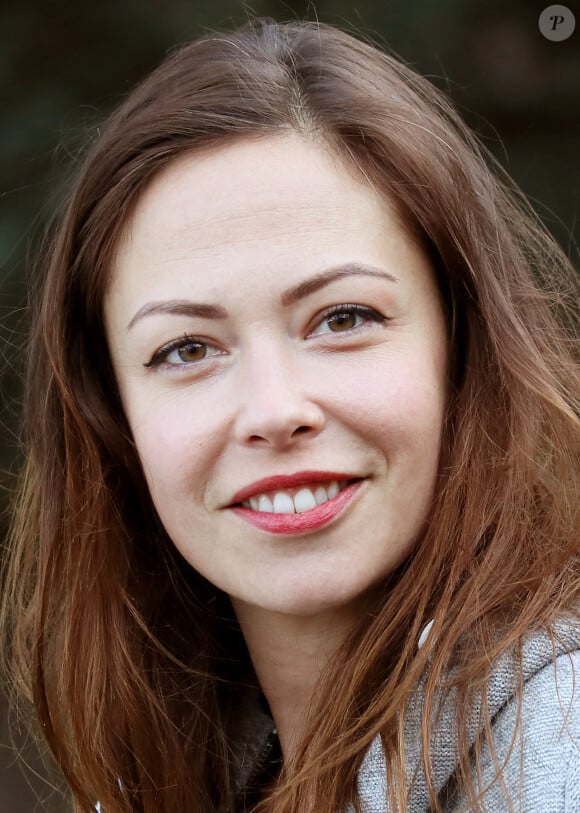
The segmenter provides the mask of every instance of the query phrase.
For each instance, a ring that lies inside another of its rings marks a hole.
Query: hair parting
[[[262,19],[227,34],[213,34],[175,51],[121,103],[89,146],[45,257],[44,285],[30,341],[24,424],[27,455],[11,537],[1,617],[7,664],[34,709],[44,736],[71,790],[75,813],[91,813],[98,798],[105,813],[225,812],[235,806],[234,735],[236,697],[253,679],[247,651],[228,599],[184,563],[153,509],[121,403],[105,340],[102,307],[116,247],[139,198],[154,177],[179,156],[212,150],[235,139],[257,139],[294,133],[317,142],[395,202],[402,221],[430,256],[445,306],[452,349],[449,371],[450,393],[436,494],[424,533],[411,557],[384,582],[380,599],[343,644],[319,680],[302,746],[256,813],[336,812],[350,803],[361,813],[355,780],[366,751],[377,734],[383,738],[392,813],[405,811],[410,791],[405,760],[404,713],[418,683],[426,690],[422,730],[425,770],[434,812],[444,810],[432,779],[432,738],[441,684],[455,694],[461,779],[473,813],[484,812],[474,789],[467,720],[475,699],[482,695],[492,660],[510,648],[517,652],[530,629],[553,629],[557,617],[578,613],[580,516],[579,276],[524,199],[437,89],[386,52],[327,25]],[[418,634],[431,618],[435,622],[425,645],[417,649]],[[492,737],[483,703],[484,740]]]

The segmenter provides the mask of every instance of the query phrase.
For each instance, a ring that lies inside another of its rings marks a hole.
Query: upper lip
[[[232,498],[230,505],[242,502],[255,495],[271,491],[284,489],[316,482],[318,483],[326,481],[330,482],[344,480],[361,479],[351,473],[323,471],[303,471],[288,475],[277,475],[261,479],[239,490]]]

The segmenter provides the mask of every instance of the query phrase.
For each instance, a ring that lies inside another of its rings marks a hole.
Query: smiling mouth
[[[297,495],[306,490],[310,491],[310,495],[299,496],[297,502],[305,509],[300,512],[279,509],[294,508],[296,496],[292,497],[284,490],[276,491],[273,501],[268,505],[262,498],[269,494],[254,495],[259,500],[257,509],[251,508],[251,500],[237,503],[229,507],[235,516],[265,533],[281,536],[292,536],[312,533],[327,526],[345,513],[358,496],[366,478],[357,478],[349,481],[332,481],[324,483],[324,488],[327,499],[317,504],[312,505],[312,500],[320,485],[314,482],[309,489],[303,486],[296,489]],[[322,500],[323,495],[320,491],[318,498]],[[278,510],[274,511],[274,500]],[[250,508],[246,505],[250,501]],[[335,496],[329,496],[335,492]]]
[[[230,507],[241,507],[256,512],[272,514],[302,514],[312,510],[332,500],[351,484],[357,482],[362,478],[353,478],[349,480],[336,480],[309,484],[291,488],[278,489],[254,495],[243,501]]]

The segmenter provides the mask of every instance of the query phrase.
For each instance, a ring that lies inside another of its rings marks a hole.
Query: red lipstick
[[[296,534],[315,530],[329,523],[343,511],[350,503],[359,489],[363,481],[357,480],[347,486],[333,498],[303,513],[283,514],[255,511],[239,505],[234,505],[229,508],[238,516],[245,521],[264,531],[277,534]],[[265,490],[263,484],[267,481],[260,481],[260,488],[258,492],[245,490],[247,496],[273,489],[271,483]],[[272,479],[286,479],[285,486],[290,487],[286,478],[270,478],[270,484]],[[316,480],[320,482],[320,472],[311,481]],[[344,474],[334,479],[345,479]],[[300,484],[305,482],[302,478]],[[278,485],[273,487],[282,488]]]
[[[338,481],[345,481],[355,479],[356,475],[346,473],[323,471],[304,471],[289,475],[280,475],[268,477],[255,482],[237,492],[233,497],[228,507],[232,507],[235,503],[240,503],[255,495],[277,490],[282,490],[293,487],[315,483]]]

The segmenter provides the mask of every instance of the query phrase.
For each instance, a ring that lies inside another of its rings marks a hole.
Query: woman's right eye
[[[207,343],[188,336],[172,341],[156,350],[149,362],[144,363],[145,368],[156,368],[164,364],[176,367],[181,366],[198,363],[204,360],[210,356],[220,352],[218,349]],[[211,353],[211,348],[217,353]]]

